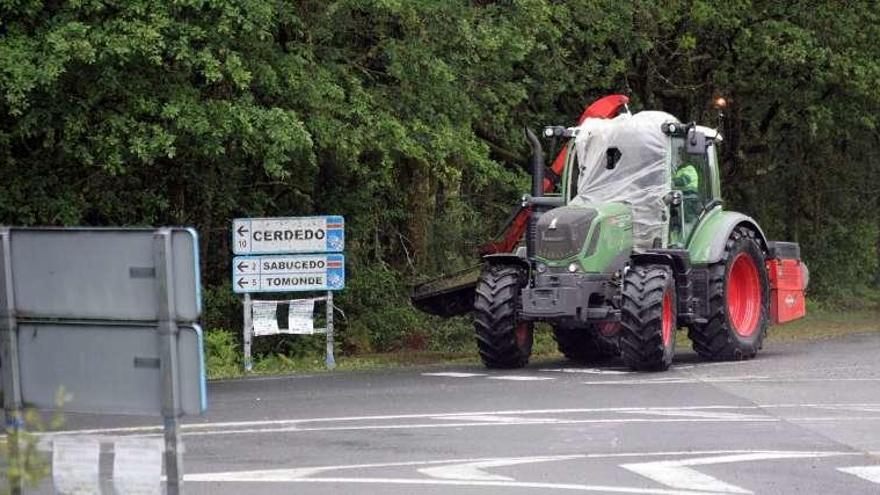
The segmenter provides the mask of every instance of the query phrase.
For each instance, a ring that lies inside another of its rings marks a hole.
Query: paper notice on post
[[[314,334],[314,299],[305,299],[301,300],[289,300],[288,324],[288,328],[287,332],[293,334]]]
[[[161,480],[163,443],[161,439],[147,438],[125,438],[117,441],[114,447],[114,462],[113,473],[114,493],[120,495],[161,495]]]
[[[281,332],[277,319],[277,302],[273,301],[253,301],[253,320],[254,336],[274,335]]]
[[[100,444],[97,439],[79,437],[75,439],[69,438],[59,438],[53,441],[52,470],[55,493],[63,495],[74,494],[100,494],[99,469]]]

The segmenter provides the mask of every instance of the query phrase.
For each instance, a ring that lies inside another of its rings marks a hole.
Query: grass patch
[[[208,332],[206,339],[206,354],[209,379],[227,379],[248,376],[282,375],[286,374],[327,372],[324,355],[312,354],[305,356],[292,357],[281,354],[270,354],[263,356],[255,356],[253,370],[250,374],[243,371],[241,350],[232,331],[218,329]],[[443,364],[476,365],[481,364],[471,335],[466,341],[462,341],[456,349],[439,351],[431,348],[424,350],[404,350],[382,353],[362,353],[344,356],[336,356],[336,371],[356,371],[403,368]],[[543,326],[535,330],[533,349],[533,358],[557,356],[556,344],[548,327]]]
[[[872,310],[858,310],[842,312],[816,310],[818,311],[809,312],[805,318],[787,324],[771,327],[767,342],[786,342],[820,340],[859,333],[880,332],[880,312]]]
[[[221,330],[212,330],[206,339],[208,375],[210,379],[222,379],[256,375],[274,375],[327,372],[323,354],[310,354],[305,356],[291,357],[279,353],[255,357],[253,374],[244,374],[241,362],[241,351],[232,332]],[[836,311],[812,308],[805,318],[788,324],[770,327],[767,342],[773,343],[820,340],[859,333],[880,332],[880,312],[873,310]],[[455,339],[459,345],[428,346],[426,350],[405,350],[383,353],[361,353],[336,357],[337,371],[357,371],[417,367],[441,364],[476,365],[480,364],[473,339]],[[560,357],[549,326],[539,325],[535,332],[533,350],[533,360],[543,360]],[[691,344],[685,330],[676,334],[676,344],[679,349],[690,348]],[[435,350],[441,346],[446,350]]]

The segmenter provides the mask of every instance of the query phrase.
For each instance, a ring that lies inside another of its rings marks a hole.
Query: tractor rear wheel
[[[474,318],[476,337],[480,358],[487,368],[518,368],[527,364],[531,352],[533,340],[533,323],[519,321],[518,312],[521,306],[521,289],[526,283],[526,273],[521,267],[497,265],[485,268],[478,279],[474,303]]]
[[[589,364],[601,362],[620,355],[618,346],[614,339],[601,335],[598,329],[593,324],[586,327],[576,327],[556,325],[554,329],[554,338],[557,343],[558,350],[567,358],[580,363]]]
[[[692,342],[694,351],[704,359],[713,360],[737,360],[753,358],[762,346],[769,322],[769,281],[763,253],[754,231],[743,227],[737,227],[727,241],[723,260],[709,267],[709,312],[707,324],[690,325],[688,335]]]
[[[621,314],[620,343],[621,354],[624,361],[630,368],[639,371],[662,371],[668,369],[672,362],[674,354],[677,307],[677,301],[675,283],[672,272],[668,267],[660,265],[636,266],[626,272],[623,283]]]

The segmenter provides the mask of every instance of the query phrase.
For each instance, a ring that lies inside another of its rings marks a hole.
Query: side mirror
[[[703,155],[706,153],[707,145],[705,134],[702,132],[697,130],[696,126],[691,125],[688,129],[685,142],[685,152],[690,155]]]

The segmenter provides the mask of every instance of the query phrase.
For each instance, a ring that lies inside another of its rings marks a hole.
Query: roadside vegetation
[[[401,367],[435,366],[441,364],[455,364],[476,365],[480,364],[475,348],[472,326],[468,318],[459,318],[444,340],[431,339],[427,347],[402,349],[381,353],[367,353],[345,356],[337,360],[337,371],[356,370],[385,369]],[[867,333],[880,333],[880,312],[876,309],[860,309],[844,311],[837,309],[826,309],[812,304],[805,318],[785,325],[771,327],[766,341],[770,346],[778,343],[807,342]],[[323,354],[318,349],[323,349],[324,336],[288,337],[307,340],[317,350],[297,354],[292,357],[284,353],[272,352],[256,357],[253,375],[271,375],[306,372],[311,373],[327,372]],[[206,341],[207,365],[210,379],[221,379],[245,376],[241,360],[243,356],[234,332],[226,330],[217,330],[208,333]],[[557,361],[565,359],[557,350],[549,328],[540,328],[536,331],[532,361]],[[677,349],[690,349],[691,343],[683,330],[677,333]]]
[[[522,125],[572,124],[588,102],[612,92],[627,93],[633,110],[656,109],[713,126],[718,121],[710,102],[723,95],[729,104],[721,129],[724,195],[729,208],[753,215],[771,238],[798,241],[811,271],[812,314],[806,321],[774,330],[770,340],[787,335],[823,335],[827,328],[871,329],[870,316],[880,302],[880,135],[877,118],[880,113],[880,10],[870,1],[816,3],[805,9],[774,1],[719,2],[704,0],[661,2],[595,0],[494,2],[369,0],[235,0],[41,2],[36,0],[0,0],[0,225],[194,225],[200,237],[209,365],[213,376],[231,376],[240,368],[241,306],[230,285],[230,224],[235,217],[341,214],[347,219],[347,288],[336,298],[346,317],[338,319],[339,366],[383,366],[430,356],[445,360],[473,354],[471,328],[466,319],[442,320],[419,313],[407,301],[411,285],[476,262],[475,247],[492,239],[528,183]],[[323,367],[321,337],[257,338],[254,349],[258,372],[282,372]]]

